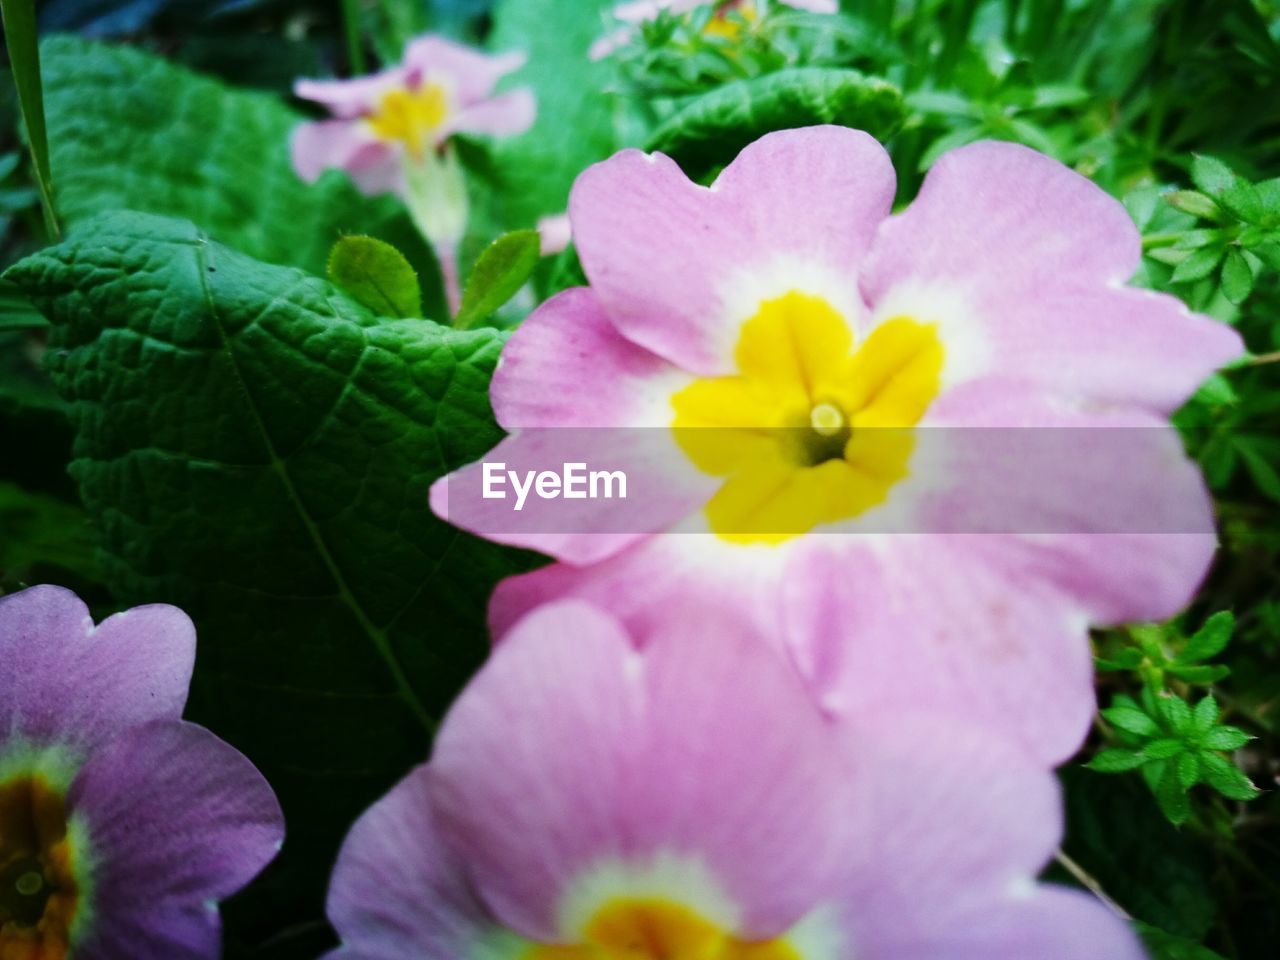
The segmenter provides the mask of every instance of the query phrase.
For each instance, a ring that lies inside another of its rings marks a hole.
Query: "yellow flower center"
[[[725,4],[721,6],[707,24],[703,31],[705,35],[722,37],[731,40],[738,38],[741,34],[743,29],[743,21],[749,24],[754,22],[758,17],[753,0],[743,0],[743,2]],[[741,19],[732,19],[726,15],[731,12],[737,13]]]
[[[608,903],[595,913],[585,928],[582,945],[564,946],[536,945],[527,950],[520,960],[801,960],[801,955],[782,939],[752,942],[737,939],[693,911],[679,904],[659,899],[622,899]]]
[[[70,931],[79,900],[80,889],[72,870],[72,854],[63,796],[40,777],[21,776],[0,785],[0,960],[66,960],[70,947]]]
[[[434,136],[449,116],[449,101],[446,89],[439,83],[429,82],[417,88],[391,90],[383,96],[376,111],[366,119],[374,133],[382,139],[403,145],[414,158],[421,159],[434,145]]]
[[[727,478],[705,508],[711,530],[732,543],[777,543],[825,524],[857,516],[885,501],[891,488],[906,476],[914,442],[912,430],[939,392],[944,351],[934,325],[899,316],[880,323],[856,350],[848,323],[822,298],[793,291],[766,303],[743,325],[735,352],[738,374],[700,379],[673,395],[675,437],[683,450],[702,472]]]

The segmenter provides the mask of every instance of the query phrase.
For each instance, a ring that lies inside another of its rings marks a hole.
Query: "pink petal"
[[[783,0],[784,4],[791,7],[815,13],[832,14],[839,12],[839,0]]]
[[[490,96],[495,86],[502,77],[520,68],[527,58],[523,52],[511,52],[495,55],[457,43],[437,35],[426,35],[414,40],[407,46],[402,64],[413,84],[429,76],[445,77],[457,103],[466,108]]]
[[[545,216],[538,220],[537,227],[540,236],[542,256],[552,256],[561,252],[566,249],[572,240],[571,226],[567,213],[562,214]]]
[[[165,605],[145,605],[113,615],[95,627],[86,605],[71,591],[55,586],[36,586],[0,599],[0,728],[43,742],[64,741],[87,749],[135,725],[158,719],[177,720],[184,709],[195,656],[195,629],[181,609]]]
[[[1242,352],[1239,335],[1219,322],[1189,313],[1177,298],[1124,287],[1141,257],[1140,236],[1121,204],[1088,180],[1042,154],[1012,143],[982,142],[951,151],[934,164],[915,203],[881,227],[860,283],[873,310],[922,292],[953,305],[971,319],[964,336],[978,340],[987,354],[985,371],[1023,379],[1069,394],[1169,411],[1182,403],[1209,373]]]
[[[690,371],[706,375],[729,373],[740,325],[755,312],[761,301],[798,289],[826,297],[853,322],[861,307],[852,281],[878,224],[888,212],[895,188],[891,163],[879,143],[863,132],[837,127],[813,127],[769,134],[744,149],[709,190],[691,183],[668,157],[627,150],[586,170],[574,184],[569,207],[577,248],[586,273],[609,318],[626,337]]]
[[[291,137],[291,154],[295,171],[305,181],[314,182],[328,169],[345,170],[367,196],[397,191],[403,176],[400,156],[396,149],[373,138],[360,122],[332,120],[302,124],[295,127]]]
[[[377,106],[384,95],[392,90],[404,88],[407,84],[407,72],[398,66],[372,75],[345,80],[320,81],[303,79],[295,83],[294,92],[297,97],[322,104],[338,119],[354,119],[369,113]]]
[[[607,863],[641,867],[664,855],[700,862],[741,910],[744,931],[764,936],[786,928],[828,893],[833,865],[844,854],[831,843],[844,817],[840,765],[832,762],[835,742],[787,665],[751,637],[699,623],[654,638],[639,652],[613,619],[579,603],[543,607],[516,627],[456,703],[436,741],[434,795],[441,824],[472,871],[478,892],[505,923],[529,937],[547,939],[564,935],[555,922],[561,899],[583,872]]]
[[[357,820],[344,842],[331,878],[327,906],[329,919],[344,942],[344,951],[333,956],[363,960],[400,960],[412,956],[464,956],[482,932],[495,926],[469,884],[467,869],[448,849],[433,815],[429,789],[430,771],[424,766],[413,771]]]
[[[465,107],[453,118],[449,126],[450,132],[470,133],[497,136],[511,136],[526,132],[534,123],[536,116],[536,101],[529,88],[521,88]]]

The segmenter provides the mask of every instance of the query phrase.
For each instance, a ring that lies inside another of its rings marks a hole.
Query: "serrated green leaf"
[[[512,231],[500,237],[483,252],[469,275],[456,321],[458,327],[465,328],[485,319],[505,304],[530,278],[540,259],[540,239],[536,230]]]
[[[1198,191],[1173,191],[1165,195],[1165,200],[1174,208],[1202,219],[1215,219],[1221,214],[1218,206],[1213,199]]]
[[[440,715],[488,649],[483,610],[493,583],[515,567],[510,554],[449,527],[428,509],[428,487],[443,472],[480,457],[500,436],[487,402],[488,381],[503,340],[494,330],[458,331],[425,321],[379,318],[326,282],[291,268],[266,265],[218,244],[188,222],[120,212],[83,223],[67,242],[29,257],[7,272],[55,322],[49,372],[68,402],[77,437],[70,472],[100,531],[103,575],[120,603],[170,601],[189,611],[198,626],[200,654],[191,701],[193,715],[251,756],[276,788],[289,819],[290,839],[271,883],[271,921],[318,915],[324,882],[341,837],[356,815],[428,752],[431,719]]]
[[[1141,921],[1135,921],[1135,925],[1145,944],[1152,953],[1154,960],[1225,960],[1222,956],[1191,939],[1174,935]]]
[[[1112,672],[1134,670],[1143,660],[1143,653],[1134,647],[1127,647],[1118,651],[1115,655],[1108,659],[1102,658],[1095,658],[1095,667],[1102,672]]]
[[[1101,711],[1101,715],[1110,723],[1123,730],[1143,736],[1152,736],[1159,733],[1159,728],[1155,721],[1145,713],[1135,707],[1121,706],[1114,706]]]
[[[1193,160],[1191,171],[1192,181],[1202,193],[1215,197],[1239,179],[1233,170],[1220,160],[1209,156],[1197,155]]]
[[[375,238],[364,236],[348,236],[340,239],[332,248],[327,263],[328,278],[338,287],[377,315],[396,318],[413,318],[422,316],[421,292],[417,274],[404,256],[393,246]]]
[[[1251,267],[1238,248],[1232,247],[1227,250],[1222,270],[1222,292],[1231,303],[1238,305],[1248,298],[1254,287],[1254,275]]]
[[[1188,819],[1190,812],[1190,802],[1186,791],[1180,783],[1176,764],[1170,763],[1166,768],[1155,789],[1155,796],[1163,814],[1173,825],[1180,825]]]
[[[1179,783],[1184,790],[1190,790],[1200,779],[1200,762],[1198,756],[1193,752],[1188,751],[1178,755],[1175,764]]]
[[[1085,765],[1088,769],[1103,773],[1112,773],[1123,772],[1135,769],[1147,762],[1147,758],[1139,751],[1116,748],[1102,750]]]
[[[1220,193],[1220,203],[1238,218],[1247,223],[1256,223],[1262,218],[1263,210],[1262,200],[1254,186],[1241,177]]]
[[[424,277],[434,266],[398,202],[390,197],[372,199],[361,196],[340,172],[328,172],[314,186],[303,183],[290,166],[288,143],[291,131],[305,117],[287,108],[275,96],[232,88],[136,49],[57,35],[41,43],[46,82],[46,105],[58,215],[71,227],[102,211],[129,209],[190,219],[217,240],[263,261],[300,267],[322,275],[330,248],[344,233],[380,235],[408,254]]]
[[[1176,659],[1179,664],[1199,663],[1215,656],[1223,651],[1231,639],[1235,626],[1234,614],[1230,611],[1219,611],[1208,618],[1197,632],[1190,637],[1186,645],[1178,654]]]
[[[1212,753],[1201,753],[1200,757],[1204,781],[1222,795],[1234,800],[1247,801],[1257,796],[1259,791],[1240,770],[1222,756]]]
[[[1280,271],[1280,241],[1268,241],[1251,248],[1251,252],[1255,255],[1270,269]]]
[[[1240,748],[1253,739],[1249,734],[1239,728],[1227,725],[1223,725],[1207,732],[1199,741],[1200,745],[1208,749],[1226,751],[1232,751]]]
[[[1171,282],[1176,283],[1193,282],[1209,276],[1219,264],[1225,254],[1225,248],[1218,246],[1198,248],[1177,265],[1171,277]]]
[[[1191,709],[1186,701],[1176,694],[1168,694],[1159,698],[1157,702],[1160,713],[1170,728],[1178,734],[1188,734],[1193,728]]]
[[[1143,746],[1141,753],[1146,760],[1167,760],[1186,750],[1186,744],[1181,740],[1168,738],[1153,740]]]
[[[654,131],[647,148],[668,154],[695,177],[730,161],[741,149],[770,131],[819,124],[836,124],[863,129],[882,141],[892,135],[905,119],[906,110],[900,91],[889,82],[847,69],[804,67],[778,71],[761,77],[725,84],[690,101]]]
[[[1167,668],[1169,673],[1175,677],[1193,685],[1210,685],[1230,675],[1230,668],[1224,665],[1184,665],[1174,664]]]
[[[1212,695],[1203,697],[1197,704],[1193,711],[1191,729],[1195,734],[1204,734],[1214,727],[1220,714],[1219,706]]]

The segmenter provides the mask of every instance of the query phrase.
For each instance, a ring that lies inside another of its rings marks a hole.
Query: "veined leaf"
[[[100,531],[102,573],[121,603],[168,601],[186,608],[197,624],[200,649],[191,712],[253,758],[279,792],[291,834],[280,865],[271,920],[277,928],[292,916],[318,916],[320,896],[339,841],[357,814],[428,753],[432,725],[488,650],[483,610],[494,581],[514,568],[510,554],[436,520],[428,506],[428,485],[444,472],[481,456],[498,438],[486,391],[503,337],[493,330],[458,331],[426,321],[379,318],[326,282],[291,268],[269,266],[215,243],[189,222],[125,212],[84,222],[68,241],[23,260],[7,273],[54,322],[50,373],[68,403],[76,435],[70,470]]]

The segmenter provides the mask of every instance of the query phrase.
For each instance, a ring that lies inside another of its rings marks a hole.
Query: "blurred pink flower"
[[[567,248],[572,239],[571,224],[567,213],[541,217],[536,225],[541,239],[541,252],[543,256],[553,255],[561,252]]]
[[[790,669],[769,648],[738,631],[692,623],[655,635],[640,649],[614,619],[587,605],[571,602],[545,607],[518,625],[453,706],[437,739],[431,762],[411,773],[357,822],[345,842],[331,882],[327,912],[344,943],[329,960],[457,960],[591,960],[597,958],[744,960],[1030,960],[1141,960],[1142,950],[1126,925],[1088,895],[1035,882],[1061,838],[1061,811],[1055,778],[1004,743],[954,717],[873,711],[838,726],[825,722]]]
[[[394,192],[406,195],[405,163],[421,162],[458,132],[502,136],[522,133],[532,125],[537,107],[531,92],[525,88],[495,95],[493,90],[500,78],[522,66],[525,56],[519,52],[493,56],[436,36],[423,36],[410,43],[401,64],[374,75],[343,81],[299,80],[295,85],[296,96],[325,105],[335,119],[301,124],[292,135],[292,157],[297,174],[310,183],[331,167],[345,170],[365,194]]]
[[[972,712],[1019,736],[1044,762],[1058,762],[1076,751],[1095,708],[1088,625],[1168,618],[1189,601],[1216,549],[1210,498],[1167,418],[1214,369],[1241,354],[1240,336],[1224,324],[1189,312],[1178,299],[1124,285],[1141,260],[1140,236],[1122,206],[1087,179],[1025,146],[987,141],[949,152],[934,165],[914,203],[893,217],[894,171],[885,150],[865,133],[836,126],[771,133],[742,151],[709,188],[693,184],[668,157],[626,150],[581,174],[569,202],[575,244],[590,287],[569,289],[541,305],[512,336],[491,385],[492,408],[509,436],[484,460],[544,466],[579,461],[628,473],[634,486],[627,500],[548,501],[514,515],[509,501],[479,498],[479,463],[439,481],[431,492],[435,512],[467,530],[550,554],[561,562],[500,583],[490,607],[495,635],[537,604],[570,595],[603,605],[641,634],[702,610],[726,611],[787,649],[830,711],[845,711],[879,688]],[[513,516],[539,521],[517,529]]]
[[[611,14],[615,19],[633,26],[616,31],[596,41],[588,53],[593,60],[601,59],[628,43],[634,36],[634,25],[655,19],[664,11],[676,14],[691,12],[700,6],[708,5],[713,0],[632,0],[616,5]],[[839,8],[838,0],[771,0],[777,4],[816,13],[837,13]],[[751,20],[755,17],[761,4],[753,0],[721,0],[716,17],[721,18],[725,12],[736,11]]]

